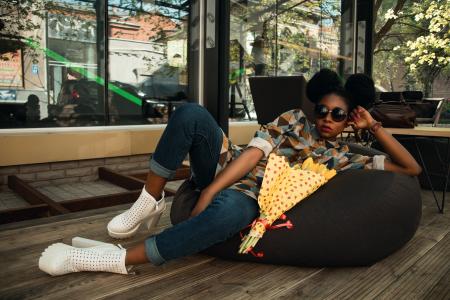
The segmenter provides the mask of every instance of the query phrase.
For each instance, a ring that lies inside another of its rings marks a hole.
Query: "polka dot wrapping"
[[[258,203],[260,208],[260,217],[254,221],[251,230],[247,236],[259,239],[265,233],[267,225],[271,225],[287,211],[314,192],[323,185],[336,174],[335,170],[328,170],[325,165],[314,163],[310,157],[302,163],[291,167],[285,157],[276,155],[275,153],[271,153],[266,167],[260,192],[258,199]],[[243,238],[243,246],[246,242],[246,237]],[[265,227],[263,223],[267,224]]]

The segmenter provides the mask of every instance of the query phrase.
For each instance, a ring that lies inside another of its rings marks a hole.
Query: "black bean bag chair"
[[[373,264],[399,249],[412,238],[419,224],[421,216],[421,205],[420,188],[416,178],[391,172],[375,170],[349,170],[339,174],[318,190],[286,213],[287,217],[294,223],[294,229],[284,229],[268,230],[255,247],[256,252],[263,251],[264,256],[260,258],[248,254],[242,255],[237,253],[241,240],[238,234],[226,241],[215,245],[205,251],[207,254],[227,259],[275,264],[293,265],[307,267],[340,267],[363,266]],[[171,218],[173,225],[186,219],[196,202],[199,193],[190,181],[186,181],[180,188],[174,198],[171,211]]]

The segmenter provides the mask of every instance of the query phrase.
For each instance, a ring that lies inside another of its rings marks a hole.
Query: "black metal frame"
[[[188,99],[193,102],[198,102],[200,93],[198,85],[198,80],[200,72],[199,67],[199,55],[200,51],[199,44],[199,40],[193,40],[193,36],[198,36],[200,40],[199,26],[195,25],[199,23],[200,13],[199,11],[194,12],[193,10],[200,6],[198,4],[199,0],[191,0],[190,3],[188,19],[188,58]],[[197,15],[197,19],[192,17],[194,13]],[[193,47],[194,43],[198,43],[198,47]],[[196,35],[192,33],[193,30],[197,30]]]
[[[414,144],[418,153],[420,162],[421,164],[436,203],[439,212],[444,214],[445,197],[447,190],[450,174],[450,137],[447,137],[446,156],[445,162],[441,160],[443,159],[440,157],[439,150],[436,146],[434,142],[436,138],[438,139],[442,139],[442,137],[420,137],[414,136]],[[427,139],[432,139],[435,147],[436,152],[440,161],[442,161],[444,168],[444,174],[437,174],[444,177],[445,177],[445,182],[444,187],[442,193],[442,197],[440,205],[438,199],[430,177],[430,173],[425,162],[421,151],[417,141],[418,138]]]
[[[228,131],[229,101],[229,46],[230,4],[230,0],[215,0],[215,46],[210,48],[205,48],[204,71],[205,76],[204,81],[204,106],[212,115],[216,120],[218,124],[227,135]],[[201,21],[206,22],[206,19]]]
[[[104,79],[104,86],[98,86],[99,90],[99,95],[103,95],[104,113],[104,124],[105,126],[109,125],[110,121],[109,104],[108,96],[109,70],[109,39],[108,35],[109,29],[108,0],[96,0],[95,4],[97,28],[97,41],[96,45],[97,49],[97,61],[98,75]]]
[[[373,9],[374,7],[374,0],[357,0],[356,15],[356,21],[366,21],[365,44],[364,73],[370,76],[372,75],[373,67],[373,51],[374,29],[375,13]],[[345,39],[348,38],[344,29],[345,23],[353,23],[353,16],[355,8],[353,6],[353,0],[341,0],[341,13],[348,10],[348,14],[342,15],[341,26],[341,34],[340,47],[342,53],[345,43]],[[353,43],[356,43],[353,48],[352,55],[354,63],[357,58],[357,27],[356,29],[356,36],[353,37]],[[343,73],[345,72],[343,63],[341,63],[339,67],[339,73],[342,75],[349,75]]]
[[[374,8],[374,0],[357,0],[357,21],[366,21],[365,46],[364,73],[371,76],[373,68],[373,50],[374,28],[375,15]]]
[[[407,135],[394,134],[396,139],[401,142],[403,141],[408,143],[411,142],[411,147],[415,148],[418,158],[416,158],[421,166],[429,187],[431,190],[439,213],[444,213],[445,200],[446,192],[449,186],[450,172],[450,137],[444,136]],[[422,151],[424,144],[421,148],[419,141],[429,141],[433,143],[434,151],[439,163],[442,168],[436,172],[432,172],[429,169],[430,165],[429,161],[427,162]],[[436,187],[432,184],[431,175],[445,179],[440,203],[438,198]],[[436,144],[436,141],[441,141],[446,139],[445,157],[441,157],[441,151]],[[412,152],[414,149],[410,149]]]

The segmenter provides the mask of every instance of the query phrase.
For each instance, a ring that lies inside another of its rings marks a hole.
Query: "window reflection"
[[[345,54],[340,45],[341,21],[341,1],[332,0],[322,1],[291,1],[269,0],[265,1],[231,1],[230,42],[230,120],[245,120],[256,119],[247,77],[254,76],[273,76],[302,75],[308,79],[316,72],[322,68],[329,68],[337,70],[344,68],[344,62],[351,64],[351,53]]]
[[[137,104],[111,90],[108,95],[110,111],[110,118],[111,124],[131,124],[166,123],[169,116],[174,109],[186,101],[187,97],[187,29],[188,5],[181,6],[185,1],[159,1],[158,5],[144,4],[131,11],[125,6],[110,4],[109,9],[109,30],[110,34],[109,45],[109,61],[110,78],[112,82],[126,90],[140,99],[141,103]]]
[[[407,101],[414,101],[408,95],[416,95],[415,101],[421,102],[420,92],[423,98],[450,98],[449,79],[449,66],[445,59],[449,57],[448,47],[449,43],[448,19],[441,17],[448,14],[450,1],[444,1],[406,1],[394,9],[387,3],[379,3],[375,6],[374,17],[375,15],[373,54],[373,77],[378,92],[405,92]],[[450,101],[446,101],[440,109],[441,113],[439,122],[441,126],[445,123],[447,127],[450,122]],[[431,118],[436,110],[431,109],[429,114],[418,110],[418,118],[424,119]]]
[[[0,8],[1,15],[9,14],[15,18],[8,18],[4,31],[9,34],[0,36],[0,128],[87,126],[105,125],[166,123],[170,113],[186,100],[187,88],[187,22],[189,10],[189,1],[176,1],[111,0],[107,1],[81,0],[60,0],[54,1],[36,0],[23,2],[24,7],[11,4]],[[105,43],[108,43],[109,73],[105,77]],[[103,32],[105,9],[109,16],[107,32]],[[106,83],[109,92],[104,96]]]
[[[46,32],[47,36],[46,48],[60,56],[46,56],[47,70],[47,90],[48,96],[47,117],[41,121],[44,126],[92,126],[104,124],[104,112],[103,89],[94,81],[88,78],[85,72],[89,72],[94,77],[100,75],[98,50],[102,47],[98,36],[97,19],[97,12],[94,4],[84,1],[61,1],[52,3],[48,6],[47,19],[47,28]]]

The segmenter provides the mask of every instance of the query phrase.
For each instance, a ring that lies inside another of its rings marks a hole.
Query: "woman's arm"
[[[417,162],[407,150],[388,132],[384,128],[380,127],[375,133],[374,136],[382,146],[386,153],[390,155],[392,162],[388,161],[385,161],[385,170],[403,173],[409,175],[416,176],[420,174],[422,170],[420,166]]]
[[[191,213],[191,216],[195,216],[202,212],[211,202],[215,195],[220,191],[236,182],[253,169],[264,155],[264,153],[260,148],[250,147],[244,151],[240,156],[229,164],[220,172],[209,186],[202,190],[201,194],[197,203]]]
[[[284,134],[294,126],[302,125],[303,137],[310,137],[309,131],[305,131],[305,127],[309,129],[310,125],[303,112],[297,108],[286,112],[277,117],[275,120],[267,124],[264,128],[257,131],[252,139],[248,144],[248,148],[234,161],[218,174],[214,180],[207,188],[203,190],[198,201],[190,216],[195,216],[205,209],[209,205],[213,198],[218,192],[236,182],[253,169],[261,158],[267,157],[270,153],[282,140]]]
[[[374,134],[375,137],[381,145],[386,153],[390,155],[392,161],[385,161],[385,170],[397,172],[409,175],[416,176],[420,174],[421,170],[420,166],[409,152],[388,132],[381,126]],[[365,129],[371,128],[376,122],[367,110],[359,106],[352,111],[350,115],[354,123],[356,128]]]

